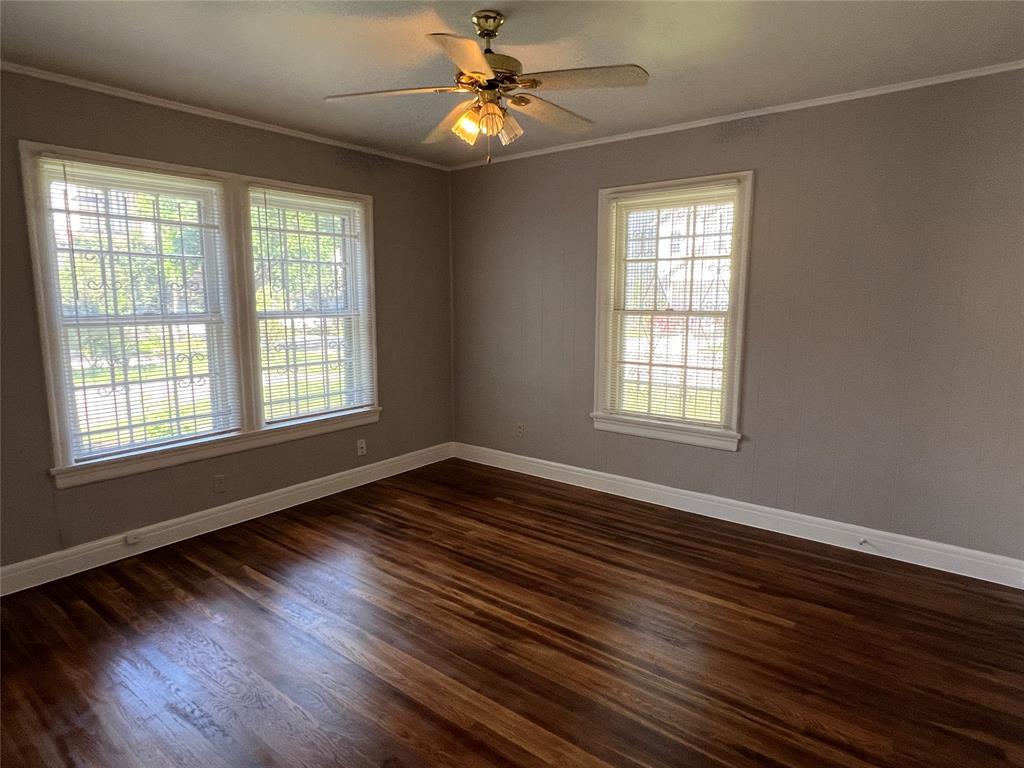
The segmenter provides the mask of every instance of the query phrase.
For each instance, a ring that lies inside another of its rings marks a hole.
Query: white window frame
[[[23,140],[19,147],[44,365],[55,467],[49,471],[60,489],[124,476],[377,422],[380,414],[377,363],[372,196],[239,174]],[[207,436],[166,446],[147,447],[110,457],[72,461],[64,404],[63,371],[57,334],[55,296],[52,289],[46,190],[41,188],[39,162],[40,157],[99,164],[131,170],[164,173],[216,182],[223,187],[224,229],[235,330],[242,417],[241,429],[228,434]],[[261,417],[259,355],[248,203],[250,186],[332,198],[362,204],[365,222],[370,358],[374,394],[373,405],[267,424]]]
[[[690,178],[599,189],[599,226],[597,292],[594,409],[591,414],[595,429],[735,452],[742,437],[739,431],[739,409],[742,373],[743,338],[753,186],[753,170]],[[608,358],[609,346],[609,322],[611,314],[610,288],[615,277],[615,254],[610,235],[613,224],[612,211],[614,203],[660,191],[683,191],[724,183],[737,183],[737,209],[734,216],[734,249],[729,311],[731,334],[724,403],[723,426],[708,425],[693,421],[675,418],[633,415],[612,411],[609,404],[611,362]]]

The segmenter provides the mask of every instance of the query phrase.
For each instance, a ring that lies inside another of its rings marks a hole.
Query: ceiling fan
[[[488,150],[491,137],[497,137],[505,147],[522,136],[524,131],[512,113],[516,112],[562,131],[573,132],[587,129],[593,121],[535,95],[533,91],[646,85],[649,73],[639,65],[631,64],[547,71],[524,74],[521,62],[510,56],[493,52],[490,45],[506,18],[500,11],[480,10],[471,17],[478,36],[484,39],[484,51],[473,39],[442,33],[428,35],[458,67],[453,85],[432,86],[330,95],[324,100],[331,101],[361,96],[394,95],[433,93],[463,93],[472,97],[455,106],[424,139],[424,143],[440,142],[450,131],[472,147],[482,133],[488,138]]]

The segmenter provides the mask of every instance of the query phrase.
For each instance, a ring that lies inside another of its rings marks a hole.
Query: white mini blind
[[[50,343],[60,351],[55,373],[69,461],[80,461],[239,429],[241,420],[228,286],[230,282],[222,226],[222,196],[220,184],[198,179],[45,157],[38,161],[47,220],[48,250],[42,255],[49,316]]]
[[[611,262],[607,292],[606,364],[603,412],[666,419],[714,427],[727,427],[735,312],[738,183],[729,182],[623,195],[612,200],[608,213]]]
[[[374,365],[371,278],[368,255],[366,209],[363,202],[255,187],[250,188],[251,233],[263,416],[269,422],[372,406],[376,403]]]

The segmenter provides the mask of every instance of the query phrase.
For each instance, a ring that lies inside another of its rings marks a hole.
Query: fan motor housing
[[[521,62],[513,57],[502,54],[491,52],[485,52],[484,55],[488,63],[496,75],[518,75],[522,73],[523,68]]]

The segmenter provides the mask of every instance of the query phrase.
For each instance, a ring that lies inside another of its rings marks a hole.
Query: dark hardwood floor
[[[1024,592],[1013,590],[459,461],[451,460],[12,595],[3,600],[2,766],[171,767],[298,766],[649,766],[885,766],[920,768],[1024,765]]]

